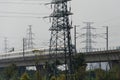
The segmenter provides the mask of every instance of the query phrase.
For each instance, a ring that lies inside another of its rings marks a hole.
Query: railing
[[[91,52],[104,51],[109,51],[116,50],[120,50],[120,46],[116,46],[118,47],[109,47],[108,50],[105,48],[97,48],[90,51]],[[86,53],[86,50],[84,49],[81,49],[77,50],[77,53]]]

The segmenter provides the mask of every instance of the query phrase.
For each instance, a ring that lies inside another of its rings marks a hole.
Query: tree
[[[6,69],[5,67],[4,75],[6,80],[9,80],[17,74],[17,66],[14,64],[10,64]]]
[[[63,74],[61,74],[58,79],[59,80],[65,80],[65,75]]]
[[[94,70],[96,75],[96,80],[106,80],[106,75],[105,71],[99,68]]]
[[[110,80],[120,80],[120,69],[119,65],[114,65],[109,71]]]
[[[80,66],[75,73],[75,76],[76,80],[84,80],[86,75],[86,66]]]
[[[35,80],[42,80],[42,75],[41,77],[40,71],[36,71],[35,74]]]
[[[73,64],[75,75],[75,79],[78,80],[84,80],[85,78],[86,72],[86,68],[87,64],[85,62],[84,55],[82,54],[78,54],[80,55],[75,56],[73,60],[75,60],[73,62],[74,66]]]
[[[50,80],[57,80],[55,76],[52,76]]]
[[[64,74],[60,74],[60,75],[56,77],[54,76],[52,76],[50,80],[66,80],[65,77],[65,75]]]
[[[52,80],[50,79],[54,80],[53,79],[58,77],[60,72],[60,71],[57,67],[57,66],[62,64],[61,63],[59,60],[55,60],[55,61],[52,62],[54,63],[48,63],[47,61],[45,66],[46,72],[46,77],[48,80]]]
[[[82,53],[79,54],[73,58],[73,60],[74,70],[80,69],[78,68],[81,66],[86,66],[87,64],[85,62],[84,54],[80,54]]]
[[[30,78],[26,72],[21,76],[20,80],[30,80]]]

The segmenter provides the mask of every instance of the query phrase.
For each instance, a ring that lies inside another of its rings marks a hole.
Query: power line
[[[101,24],[102,22],[102,24],[106,23],[113,22],[116,20],[120,19],[120,16],[116,16],[111,18],[98,22],[97,23],[97,24]]]
[[[1,19],[2,17],[5,18],[3,17],[10,18],[43,18],[45,17],[41,17],[37,16],[39,17],[35,16],[12,16],[0,15]]]
[[[0,13],[4,13],[11,14],[24,14],[37,15],[45,15],[47,13],[34,13],[22,12],[12,12],[4,11],[0,11]]]
[[[50,0],[23,0],[23,1],[50,1]],[[52,0],[51,0],[52,1]]]
[[[28,2],[30,3],[26,2],[28,3],[24,2],[0,2],[0,4],[23,4],[27,5],[25,4],[30,5],[43,5],[47,3],[37,3],[39,2],[35,3],[31,2],[32,3]]]
[[[50,0],[23,0],[23,1],[50,1]],[[52,0],[51,0],[52,1]]]

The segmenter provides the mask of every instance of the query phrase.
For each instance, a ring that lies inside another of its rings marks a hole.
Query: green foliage
[[[75,61],[73,61],[74,69],[77,71],[78,70],[80,66],[87,66],[87,64],[85,62],[84,54],[78,54],[80,55],[75,56],[73,60]]]
[[[59,76],[60,70],[58,70],[57,66],[61,64],[62,63],[58,60],[57,60],[52,63],[48,63],[47,61],[45,67],[47,74],[46,72],[47,76],[45,76],[49,79],[52,79],[50,78],[54,79],[54,76]]]
[[[26,72],[29,76],[31,80],[36,80],[36,71],[34,70],[26,70]]]
[[[61,74],[58,79],[59,80],[65,80],[65,75],[63,74]]]
[[[116,65],[111,68],[113,69],[110,69],[109,74],[109,79],[112,80],[120,80],[120,69],[119,65]]]
[[[50,80],[65,80],[65,75],[63,74],[60,75],[55,77],[56,76],[52,76]]]
[[[50,80],[57,80],[55,76],[52,76]]]
[[[42,80],[42,75],[41,77],[40,71],[36,71],[35,76],[35,80]]]
[[[84,80],[86,75],[86,66],[80,66],[75,73],[76,79],[77,80]]]
[[[26,72],[21,76],[20,80],[30,80],[30,78]]]
[[[94,70],[96,75],[96,80],[106,80],[106,75],[105,71],[99,68]]]
[[[73,65],[75,72],[75,76],[76,80],[84,80],[85,78],[86,72],[86,68],[87,64],[85,62],[84,55],[82,54],[78,54],[80,55],[75,56],[73,63],[75,65]]]
[[[4,75],[6,79],[6,80],[10,80],[13,76],[14,77],[17,72],[17,66],[14,64],[9,65],[6,69],[5,67]]]

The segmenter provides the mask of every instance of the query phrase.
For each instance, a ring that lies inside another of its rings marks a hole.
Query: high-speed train
[[[6,53],[0,53],[0,59],[5,59],[16,58],[26,56],[30,56],[43,55],[49,54],[49,51],[44,49],[30,49],[32,50],[19,51],[10,52]]]

